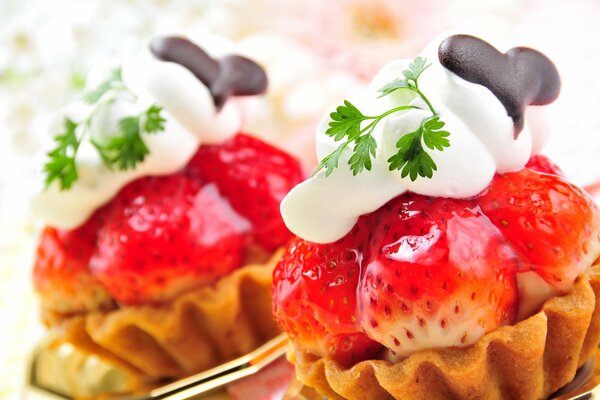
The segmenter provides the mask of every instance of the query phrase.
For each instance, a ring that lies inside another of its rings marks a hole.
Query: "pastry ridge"
[[[172,301],[161,305],[127,306],[108,311],[96,311],[85,314],[65,316],[45,314],[46,323],[59,332],[62,339],[71,343],[80,349],[98,355],[139,376],[146,382],[185,376],[205,370],[248,353],[281,332],[272,317],[271,285],[273,270],[281,254],[279,250],[266,263],[247,265],[218,280],[214,285],[199,288],[179,296]]]
[[[572,380],[578,368],[593,355],[600,340],[600,303],[595,301],[600,294],[600,266],[596,265],[577,279],[570,293],[549,299],[538,313],[514,325],[502,327],[484,336],[471,346],[464,348],[446,348],[420,351],[396,363],[380,360],[366,360],[347,369],[328,357],[320,357],[292,348],[288,354],[290,361],[294,362],[299,380],[331,399],[366,399],[377,400],[400,399],[422,400],[451,399],[487,400],[500,399],[544,399]]]

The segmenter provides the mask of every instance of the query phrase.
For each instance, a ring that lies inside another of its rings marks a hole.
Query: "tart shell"
[[[271,294],[272,272],[281,254],[277,251],[266,264],[247,265],[220,279],[213,285],[197,289],[179,296],[169,303],[156,306],[126,306],[108,311],[96,311],[85,314],[66,316],[45,312],[45,321],[60,335],[61,339],[71,343],[80,349],[99,356],[139,376],[143,383],[187,376],[213,367],[248,353],[281,332],[272,318]]]
[[[596,265],[577,279],[571,293],[549,299],[538,313],[512,326],[505,326],[484,336],[474,344],[465,348],[449,348],[420,351],[395,364],[381,360],[366,360],[348,369],[327,357],[322,358],[308,353],[291,349],[287,356],[295,365],[299,380],[331,399],[368,399],[372,400],[405,399],[417,400],[454,399],[544,399],[573,379],[577,369],[592,356],[600,340],[600,303],[595,301],[600,295],[600,266]]]

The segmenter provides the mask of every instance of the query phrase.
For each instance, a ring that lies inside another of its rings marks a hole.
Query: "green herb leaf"
[[[95,142],[94,144],[100,153],[105,163],[110,167],[116,166],[120,170],[124,170],[133,169],[139,162],[143,161],[146,155],[150,152],[142,139],[140,133],[140,116],[132,116],[123,118],[119,122],[119,131],[120,135],[112,137],[106,144],[102,144]]]
[[[344,104],[338,107],[335,112],[330,114],[331,121],[329,123],[329,127],[325,132],[328,136],[333,137],[335,141],[339,141],[346,137],[350,140],[355,140],[360,134],[360,127],[361,122],[367,119],[353,104],[346,100],[344,100]]]
[[[389,158],[388,161],[390,163],[389,168],[390,171],[395,170],[403,170],[407,163],[411,162],[423,149],[422,148],[420,140],[420,127],[419,130],[409,133],[403,136],[397,141],[396,146],[398,149],[397,153]],[[402,176],[406,176],[404,173]]]
[[[149,153],[149,150],[142,137],[142,134],[153,134],[164,131],[164,126],[165,120],[161,114],[162,108],[156,105],[152,105],[149,109],[145,111],[142,115],[125,117],[119,120],[118,124],[119,130],[119,135],[113,137],[105,144],[92,142],[100,154],[105,164],[111,169],[115,166],[120,170],[125,170],[134,169],[138,163],[142,162]]]
[[[415,84],[422,72],[426,70],[431,64],[427,62],[426,58],[420,57],[416,57],[409,65],[409,69],[403,71],[403,74],[407,80],[411,80],[415,82]]]
[[[49,158],[48,162],[44,165],[44,171],[46,176],[45,183],[47,188],[53,181],[58,180],[61,190],[66,190],[70,188],[75,180],[77,180],[78,176],[75,159],[80,143],[80,141],[76,135],[76,131],[78,124],[68,118],[65,118],[64,126],[65,132],[54,137],[56,143],[56,147],[48,153]]]
[[[84,95],[84,100],[94,107],[90,113],[84,120],[77,123],[67,118],[65,122],[65,132],[54,137],[57,145],[48,155],[50,159],[43,168],[46,174],[46,187],[55,180],[59,181],[62,190],[69,189],[78,178],[77,167],[75,157],[81,141],[88,135],[92,120],[97,111],[102,107],[109,107],[111,102],[100,102],[104,95],[111,90],[129,93],[133,99],[137,98],[122,84],[121,69],[115,69],[107,80],[94,90]],[[149,149],[143,139],[143,134],[154,134],[164,131],[166,121],[162,114],[162,107],[154,104],[138,115],[133,115],[122,118],[118,121],[118,134],[104,142],[98,142],[91,138],[89,139],[98,152],[104,164],[111,169],[127,170],[135,168],[138,163],[142,162],[149,153]]]
[[[436,116],[429,119],[425,120],[423,127],[423,139],[424,143],[428,148],[443,151],[443,149],[450,146],[450,142],[447,138],[451,134],[446,131],[441,131],[440,129],[445,126],[445,123],[439,119],[439,116]]]
[[[377,144],[374,138],[370,135],[364,135],[357,138],[352,157],[350,157],[349,162],[350,167],[354,175],[356,175],[365,169],[370,171],[372,167],[371,157],[375,157],[376,153]]]
[[[334,169],[338,167],[339,159],[343,152],[346,146],[342,145],[333,152],[324,158],[321,162],[319,166],[313,175],[319,171],[324,168],[326,177],[327,177],[332,173]]]
[[[409,176],[413,182],[420,176],[430,178],[433,176],[433,171],[437,171],[437,166],[431,157],[422,146],[422,141],[428,148],[441,151],[445,148],[451,146],[447,138],[450,134],[446,131],[439,131],[446,124],[437,116],[424,119],[418,129],[401,137],[396,144],[399,152],[388,159],[390,171],[395,170],[401,170],[401,177]]]
[[[154,104],[149,107],[145,114],[144,131],[147,133],[155,133],[163,131],[165,129],[164,125],[166,121],[161,115],[162,107]]]
[[[117,68],[118,69],[113,70],[110,77],[93,91],[89,92],[83,96],[83,100],[89,104],[93,104],[97,102],[101,97],[113,87],[116,82],[122,82],[121,69]]]
[[[412,181],[416,180],[419,176],[431,178],[437,167],[431,156],[427,153],[426,148],[439,151],[450,146],[449,132],[441,130],[445,125],[427,98],[418,88],[418,80],[423,71],[431,65],[425,58],[417,57],[409,65],[409,69],[403,71],[404,79],[397,78],[389,82],[379,90],[379,98],[389,95],[397,90],[404,89],[412,91],[426,103],[432,115],[422,121],[418,129],[403,136],[397,141],[396,145],[398,152],[390,157],[388,161],[390,170],[400,170],[402,177],[409,176]],[[338,165],[341,154],[348,145],[354,144],[351,157],[348,162],[354,176],[365,170],[370,171],[372,167],[372,159],[376,157],[377,143],[372,135],[376,125],[384,118],[393,113],[403,110],[420,108],[413,105],[403,105],[388,110],[377,116],[366,116],[350,102],[346,100],[330,116],[331,120],[325,133],[336,141],[346,140],[339,147],[322,160],[316,172],[325,169],[325,175],[329,176]],[[372,121],[362,128],[361,124],[366,121]]]
[[[347,140],[333,152],[323,159],[315,173],[324,168],[326,176],[330,175],[334,169],[338,167],[340,157],[343,151],[350,143],[354,142],[355,144],[352,155],[348,163],[355,175],[365,169],[370,170],[372,166],[371,156],[375,157],[376,143],[371,134],[375,125],[378,121],[377,117],[371,117],[363,115],[353,104],[345,100],[342,106],[337,107],[336,111],[330,114],[331,121],[329,122],[329,126],[325,133],[336,141],[340,141],[344,139]],[[361,129],[361,122],[370,120],[375,120],[364,129]],[[363,134],[363,131],[368,131]]]
[[[408,82],[404,79],[395,78],[395,79],[388,83],[380,89],[377,91],[381,93],[382,94],[377,97],[380,98],[386,96],[390,94],[399,89],[402,89],[409,88],[409,86]]]

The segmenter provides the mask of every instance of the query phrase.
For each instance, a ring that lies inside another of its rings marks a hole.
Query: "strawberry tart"
[[[531,48],[515,47],[503,53],[477,37],[457,34],[434,42],[417,59],[394,61],[383,67],[366,91],[346,101],[323,120],[317,131],[317,154],[321,164],[317,173],[291,190],[280,205],[284,221],[297,237],[290,243],[274,271],[273,314],[293,343],[289,354],[300,381],[332,399],[544,399],[573,379],[576,372],[593,354],[600,339],[600,280],[596,264],[600,255],[600,211],[585,192],[569,182],[556,165],[540,153],[547,138],[543,133],[530,131],[524,118],[527,106],[550,104],[559,94],[561,80],[551,60]]]
[[[55,147],[50,151],[44,169],[46,185],[33,199],[33,212],[47,224],[41,235],[34,270],[34,285],[41,299],[44,322],[65,341],[133,372],[145,383],[186,376],[209,368],[249,352],[280,332],[271,317],[271,274],[282,247],[292,238],[279,213],[280,202],[287,192],[304,178],[301,166],[292,156],[250,135],[241,132],[242,118],[233,96],[262,94],[268,84],[263,70],[251,60],[234,54],[215,59],[189,40],[178,37],[163,37],[153,40],[148,50],[90,78],[84,100],[66,109],[62,133],[55,136]]]

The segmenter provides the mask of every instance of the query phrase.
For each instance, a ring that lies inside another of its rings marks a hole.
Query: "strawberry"
[[[535,155],[529,160],[526,166],[528,169],[539,172],[544,173],[561,176],[564,176],[563,172],[558,166],[545,156],[541,155]]]
[[[113,303],[112,299],[106,290],[92,274],[89,268],[89,261],[95,246],[97,238],[97,231],[103,220],[103,209],[93,215],[84,225],[74,230],[68,231],[60,230],[50,227],[46,227],[40,236],[33,273],[34,286],[41,298],[44,308],[61,313],[75,313],[112,307]]]
[[[97,248],[92,256],[90,263],[92,270],[116,300],[124,304],[157,303],[168,300],[185,291],[213,281],[239,267],[243,262],[246,233],[249,228],[247,221],[237,215],[212,183],[202,183],[183,174],[175,174],[170,176],[141,178],[127,185],[110,204],[104,225],[100,231]]]
[[[500,326],[514,321],[517,294],[515,276],[517,258],[495,226],[469,201],[434,198],[410,194],[406,194],[396,198],[370,216],[375,222],[370,236],[371,256],[363,264],[364,270],[358,292],[358,302],[361,313],[360,319],[368,336],[387,347],[397,356],[405,356],[417,350],[428,348],[467,345]]]
[[[307,351],[323,356],[330,354],[338,361],[347,365],[371,357],[381,349],[381,345],[374,342],[365,335],[357,319],[356,290],[359,281],[361,249],[357,247],[356,237],[362,235],[357,225],[349,235],[334,244],[326,245],[315,244],[298,238],[293,239],[276,268],[274,272],[274,316],[289,335],[292,341]]]
[[[519,255],[521,259],[520,272],[533,271],[554,287],[563,291],[570,288],[575,278],[583,272],[600,254],[600,248],[598,244],[600,231],[600,215],[597,208],[589,197],[579,189],[558,176],[525,169],[518,172],[495,176],[487,191],[476,200],[478,204]]]
[[[304,176],[301,166],[292,156],[257,139],[244,134],[240,134],[219,145],[202,145],[185,170],[187,174],[205,181],[216,183],[222,195],[226,197],[236,211],[250,221],[255,241],[266,250],[273,251],[288,241],[293,236],[283,222],[279,209],[281,200],[294,186],[302,181]]]
[[[335,243],[317,245],[299,240],[294,241],[281,261],[274,276],[274,315],[298,346],[319,355],[331,355],[349,362],[362,359],[373,346],[368,340],[384,345],[394,355],[402,357],[420,349],[467,345],[500,326],[528,316],[548,298],[570,289],[575,279],[600,256],[600,212],[586,194],[564,180],[559,169],[545,157],[537,156],[520,172],[496,175],[487,189],[470,200],[435,198],[408,193],[397,197],[379,209],[360,218],[351,232]],[[366,351],[354,345],[351,357],[337,349],[348,333],[364,332],[363,341],[369,344]],[[352,273],[352,279],[328,271],[328,265],[342,266]],[[349,251],[357,256],[348,258],[353,264],[340,262]],[[339,298],[345,299],[348,308],[337,305]],[[327,308],[329,299],[333,299],[333,307]]]

